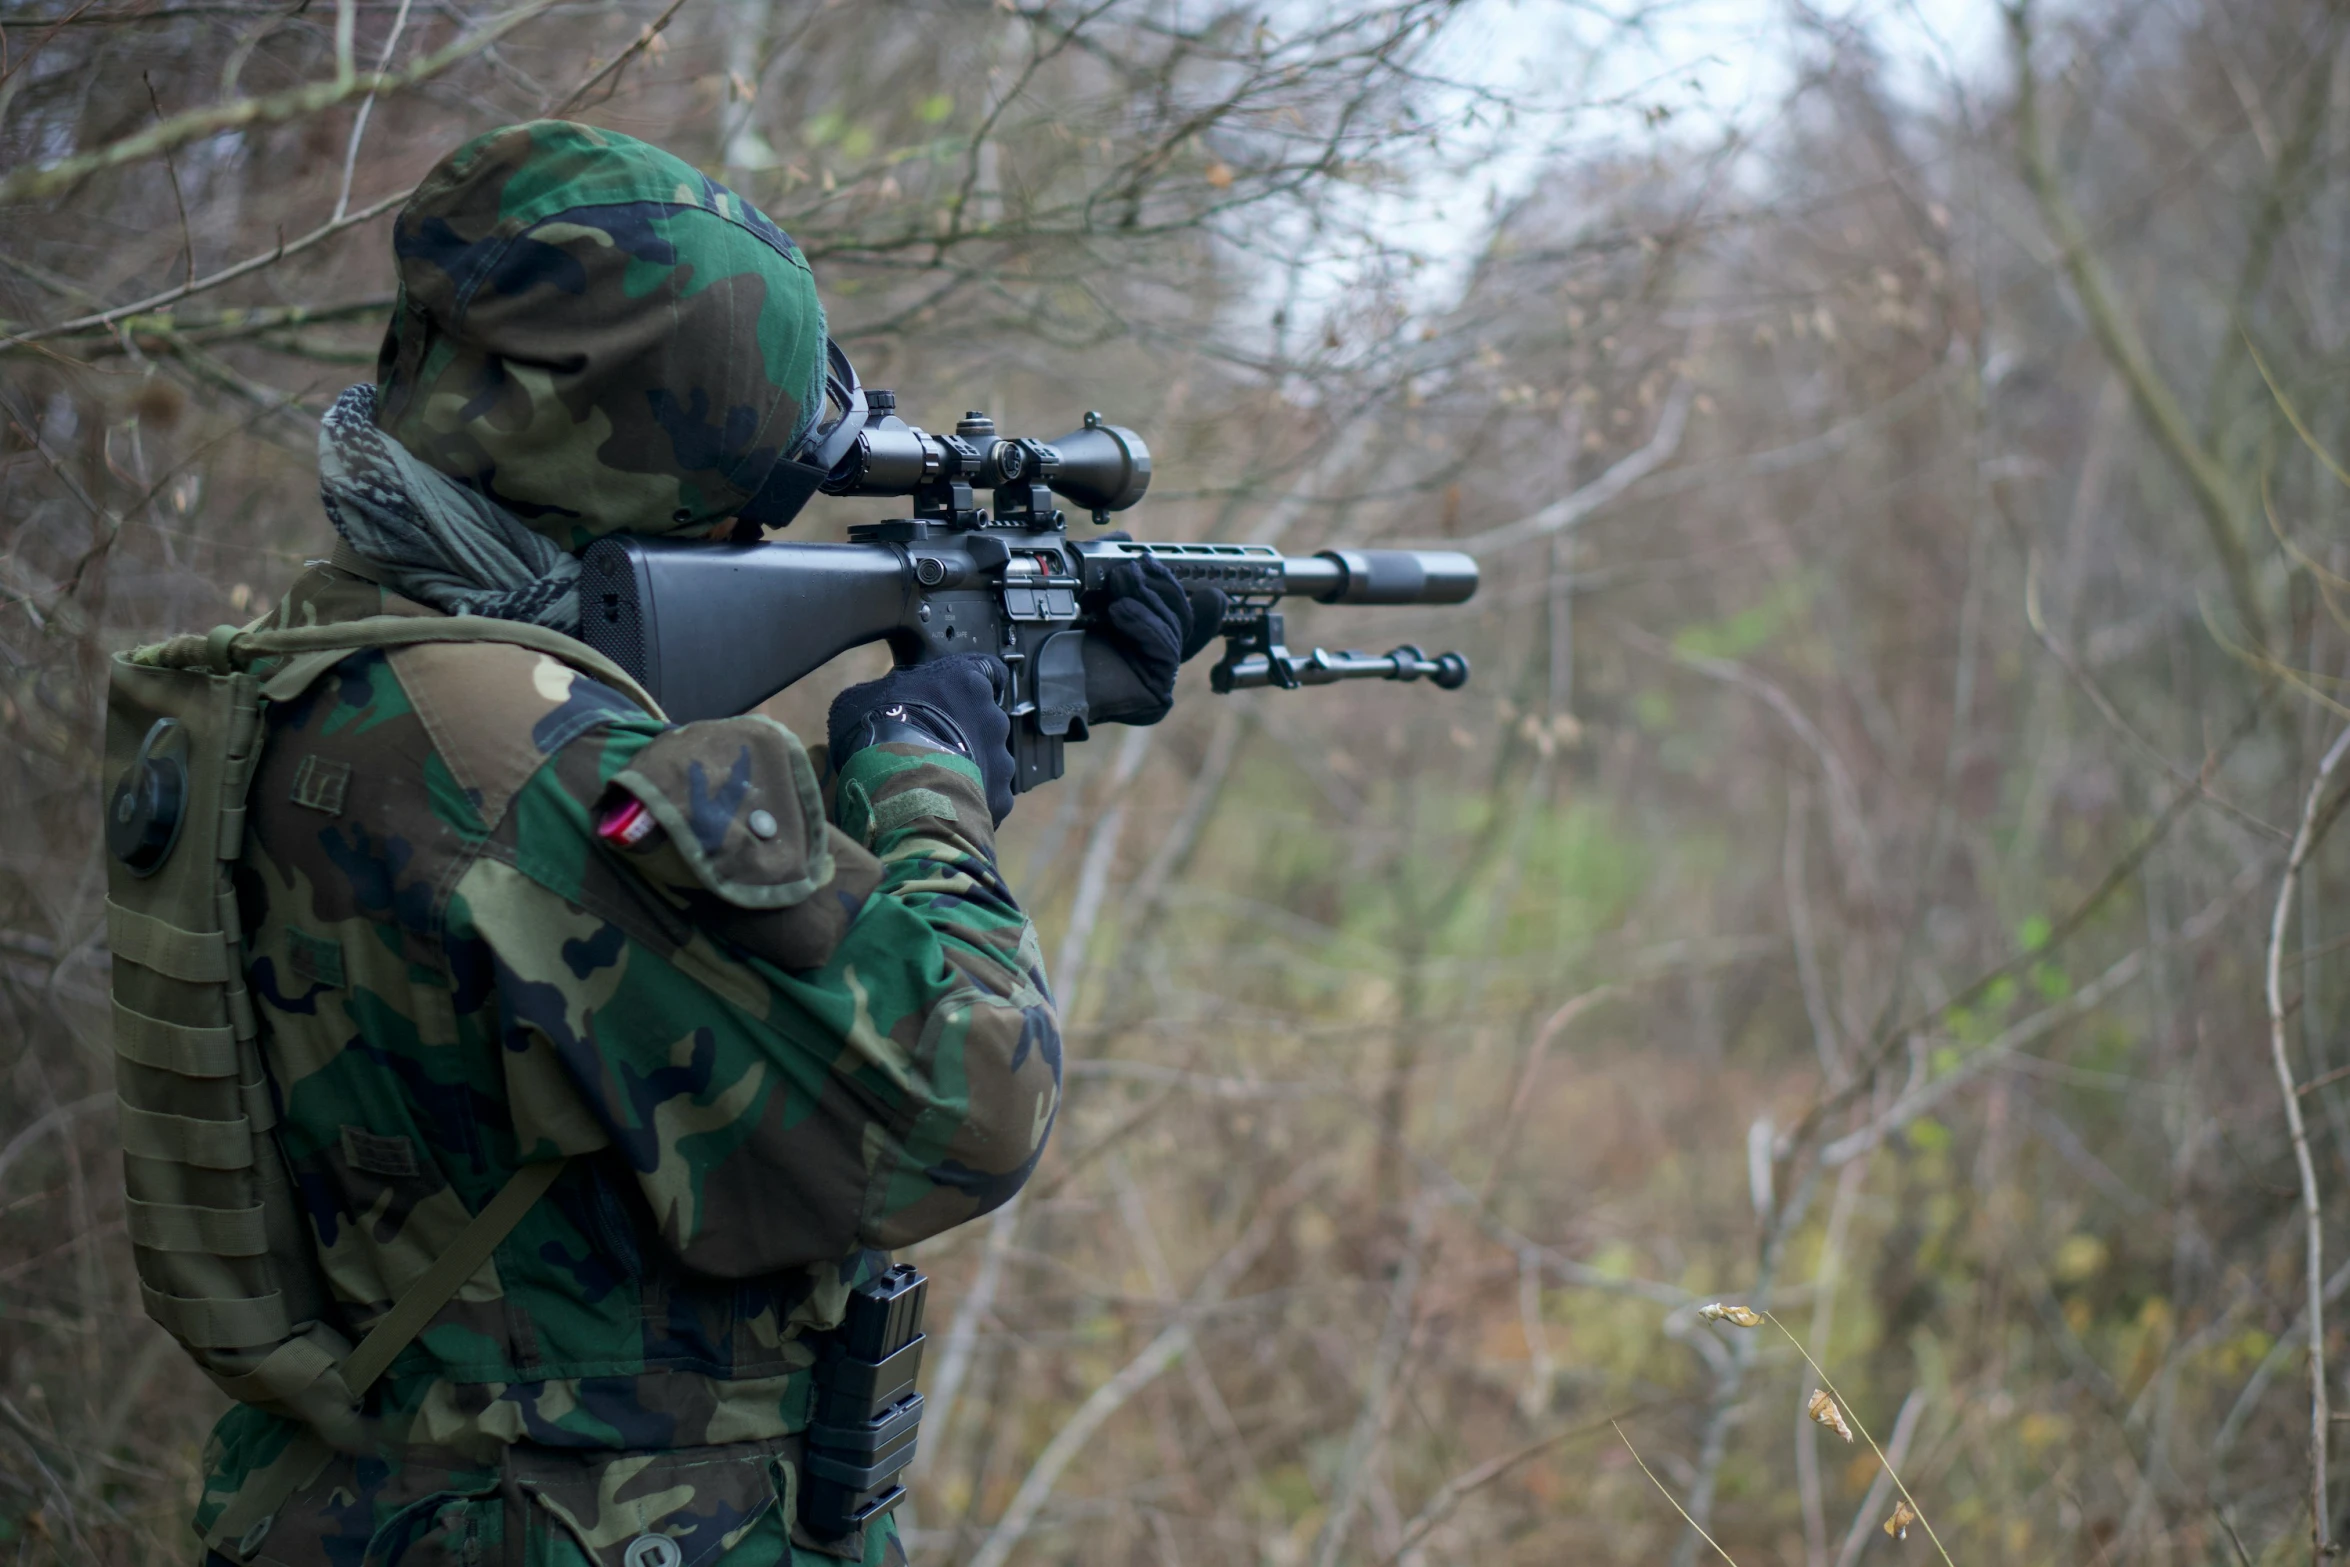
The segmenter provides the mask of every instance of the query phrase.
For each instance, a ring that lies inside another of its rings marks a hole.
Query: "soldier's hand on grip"
[[[1154,724],[1171,711],[1179,666],[1211,643],[1222,624],[1225,596],[1214,587],[1187,592],[1163,563],[1151,557],[1112,565],[1104,575],[1099,630],[1156,700],[1152,709],[1120,722]],[[1104,536],[1122,540],[1123,533]]]
[[[1001,705],[1009,674],[1003,662],[986,654],[965,654],[894,670],[883,678],[847,689],[834,700],[828,715],[829,764],[837,773],[852,755],[870,745],[895,742],[929,746],[964,757],[980,769],[993,824],[1000,826],[1012,807],[1014,763],[1009,744],[1010,720]]]

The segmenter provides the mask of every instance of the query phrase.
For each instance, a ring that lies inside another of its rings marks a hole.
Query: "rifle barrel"
[[[1285,556],[1268,545],[1103,542],[1080,546],[1081,552],[1096,558],[1149,555],[1162,561],[1178,580],[1248,598],[1304,597],[1327,603],[1368,604],[1454,604],[1470,599],[1479,585],[1479,568],[1474,558],[1456,551],[1389,549],[1330,549],[1311,556]]]
[[[1479,568],[1473,557],[1459,552],[1398,549],[1330,549],[1306,559],[1288,558],[1283,565],[1287,590],[1322,602],[1360,604],[1447,604],[1464,602],[1474,594],[1479,582]]]

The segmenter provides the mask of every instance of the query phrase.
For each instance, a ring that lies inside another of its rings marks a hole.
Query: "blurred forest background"
[[[1145,537],[1440,544],[1476,552],[1486,584],[1464,610],[1298,613],[1293,644],[1460,646],[1478,666],[1465,693],[1385,686],[1212,698],[1197,671],[1167,724],[1101,736],[1006,829],[1006,866],[1039,917],[1070,1024],[1068,1107],[1042,1172],[1015,1206],[915,1253],[935,1280],[924,1453],[906,1520],[916,1563],[1302,1567],[1711,1561],[1686,1515],[1749,1567],[1940,1559],[1880,1529],[1900,1497],[1873,1455],[1805,1417],[1818,1359],[1957,1562],[2286,1563],[2350,1531],[2336,1418],[2350,1338],[2350,834],[2335,836],[2350,685],[2350,13],[2317,0],[2080,0],[1997,14],[1984,58],[1895,67],[1865,30],[1790,1],[1786,90],[1729,130],[1636,91],[1579,102],[1641,16],[1410,0],[517,0],[9,0],[0,23],[0,1559],[108,1563],[185,1561],[197,1450],[219,1401],[138,1309],[115,1175],[95,777],[107,650],[257,613],[329,538],[314,495],[316,416],[370,366],[389,295],[388,215],[433,161],[474,131],[551,112],[630,130],[721,173],[799,239],[865,377],[934,429],[969,406],[1047,438],[1098,407],[1151,440],[1158,487],[1126,521]],[[1433,191],[1475,191],[1501,159],[1520,171],[1474,227],[1428,221]],[[804,733],[870,650],[777,701]],[[1700,1318],[1712,1300],[1770,1309],[1787,1334]],[[1531,74],[1463,69],[1535,39]],[[828,505],[793,530],[833,538],[858,509]]]

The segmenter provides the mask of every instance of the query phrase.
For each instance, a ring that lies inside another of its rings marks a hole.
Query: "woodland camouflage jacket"
[[[829,825],[812,759],[790,732],[760,716],[668,727],[556,659],[512,646],[438,644],[354,653],[295,700],[272,706],[236,883],[288,1160],[313,1226],[317,1255],[355,1341],[524,1162],[574,1155],[563,1177],[376,1387],[378,1454],[342,1458],[278,1516],[253,1561],[609,1563],[647,1528],[676,1537],[687,1567],[781,1560],[810,1385],[805,1333],[836,1324],[848,1288],[883,1265],[883,1250],[942,1231],[1004,1202],[1032,1170],[1058,1105],[1059,1040],[1035,936],[998,874],[977,770],[959,758],[897,745],[861,751],[843,770]],[[199,1530],[293,1435],[286,1420],[242,1405],[223,1418],[210,1449]],[[280,608],[282,626],[430,612],[336,566],[313,565]],[[626,853],[596,839],[590,815],[616,789],[642,799],[666,831]],[[874,1562],[894,1553],[894,1536],[874,1528],[831,1549]]]

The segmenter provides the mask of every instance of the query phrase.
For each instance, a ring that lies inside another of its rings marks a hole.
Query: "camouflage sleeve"
[[[665,1238],[690,1267],[745,1277],[921,1239],[984,1213],[1011,1197],[1033,1169],[1058,1106],[1060,1041],[1035,934],[997,872],[977,770],[959,758],[886,746],[853,757],[839,783],[839,825],[827,824],[808,755],[782,726],[754,717],[668,728],[618,717],[567,742],[517,796],[504,830],[458,885],[451,912],[492,951],[518,1132],[572,1153],[607,1143],[632,1169]],[[626,849],[596,837],[597,811],[625,795],[645,806],[659,829]]]

